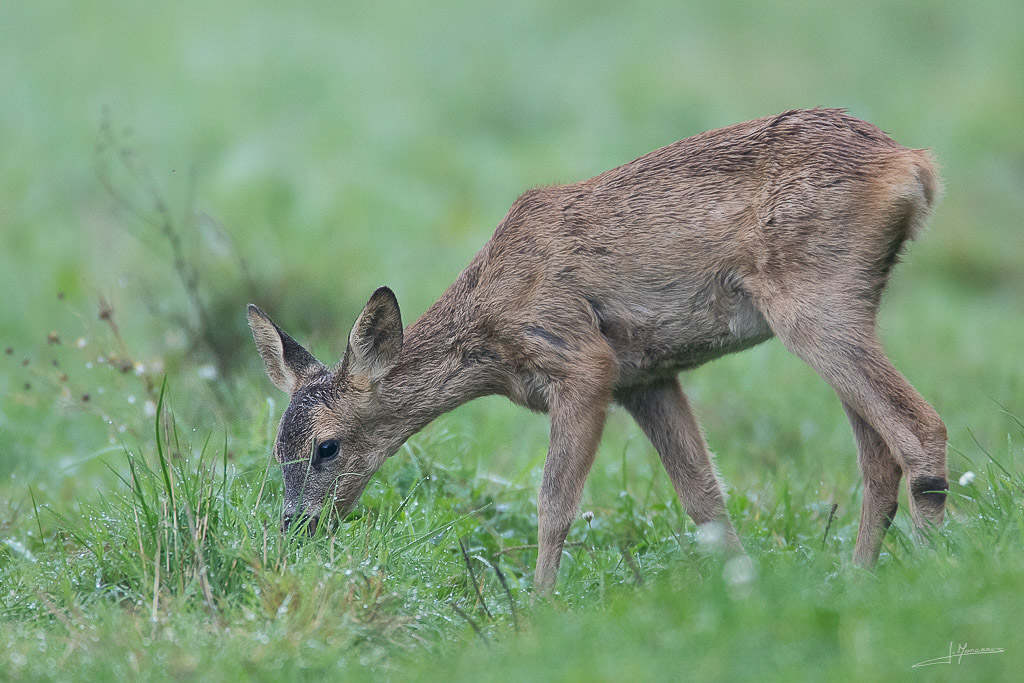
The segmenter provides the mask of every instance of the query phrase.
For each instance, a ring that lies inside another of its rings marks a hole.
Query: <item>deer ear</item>
[[[247,313],[248,321],[259,352],[264,361],[268,375],[275,386],[291,395],[312,376],[325,368],[302,346],[274,324],[272,320],[255,305],[249,304]]]
[[[377,383],[393,368],[403,344],[403,329],[400,311],[396,297],[388,287],[382,287],[376,290],[355,323],[351,332],[343,366],[349,375],[368,378],[371,383]]]

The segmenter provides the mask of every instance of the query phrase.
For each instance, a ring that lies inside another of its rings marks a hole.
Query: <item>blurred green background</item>
[[[950,467],[955,478],[983,448],[1021,464],[1022,452],[1006,439],[1024,405],[1024,2],[838,2],[583,3],[549,2],[74,3],[5,1],[0,7],[0,498],[0,530],[26,527],[29,484],[41,502],[66,503],[116,484],[99,457],[151,437],[153,400],[164,373],[173,389],[175,412],[202,434],[226,429],[240,458],[262,461],[284,398],[266,380],[245,326],[244,305],[254,300],[327,363],[341,355],[349,327],[371,292],[384,283],[396,290],[407,324],[426,309],[487,239],[517,194],[533,186],[583,179],[700,131],[794,108],[845,107],[908,146],[934,149],[947,187],[928,229],[895,272],[881,318],[882,334],[896,364],[944,416],[950,431]],[[684,375],[731,491],[751,494],[788,481],[818,501],[840,501],[840,535],[852,546],[859,496],[853,441],[837,399],[808,368],[773,342]],[[443,418],[442,427],[470,445],[464,457],[482,472],[535,480],[547,445],[547,419],[486,398]],[[668,486],[652,451],[623,413],[613,413],[583,504],[612,505],[629,470]]]

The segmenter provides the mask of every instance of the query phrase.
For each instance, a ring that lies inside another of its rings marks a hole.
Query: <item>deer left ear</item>
[[[350,334],[348,347],[343,365],[348,375],[366,377],[372,384],[381,380],[394,366],[403,345],[403,329],[400,311],[396,297],[388,287],[381,287],[375,291],[357,319]]]
[[[248,321],[259,352],[264,362],[269,378],[280,389],[291,395],[313,376],[326,368],[303,347],[282,330],[264,313],[256,305],[250,304],[247,313]]]

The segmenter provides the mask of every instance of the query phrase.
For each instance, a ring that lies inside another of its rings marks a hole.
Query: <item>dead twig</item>
[[[644,586],[644,581],[643,576],[639,567],[634,557],[626,547],[621,547],[620,552],[626,563],[633,575],[635,582],[638,586]]]
[[[486,636],[474,620],[453,602],[448,603],[456,613],[465,620],[466,620],[483,642],[489,645],[489,642]]]
[[[515,601],[513,597],[509,586],[503,572],[499,568],[499,561],[493,562],[484,558],[477,556],[489,565],[494,572],[505,592],[509,602],[510,610],[514,628],[518,631],[519,626],[518,622],[518,618],[515,606]]]
[[[837,510],[838,504],[833,503],[831,507],[828,519],[826,528],[823,536],[822,545],[822,550],[826,549],[825,548],[829,532],[835,516]]]
[[[493,620],[493,616],[483,599],[481,591],[474,572],[472,568],[470,558],[463,542],[460,538],[459,544],[468,572],[478,600],[484,612],[489,618]]]

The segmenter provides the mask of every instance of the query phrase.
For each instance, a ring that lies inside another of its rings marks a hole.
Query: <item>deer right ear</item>
[[[396,297],[388,287],[382,287],[376,290],[357,319],[350,334],[348,348],[342,365],[348,375],[363,378],[371,383],[377,382],[389,372],[395,363],[403,344],[403,329],[400,311]]]
[[[249,325],[259,352],[264,361],[268,375],[274,385],[288,394],[292,394],[313,375],[326,368],[297,342],[274,324],[272,320],[255,305],[249,303],[247,315]]]

